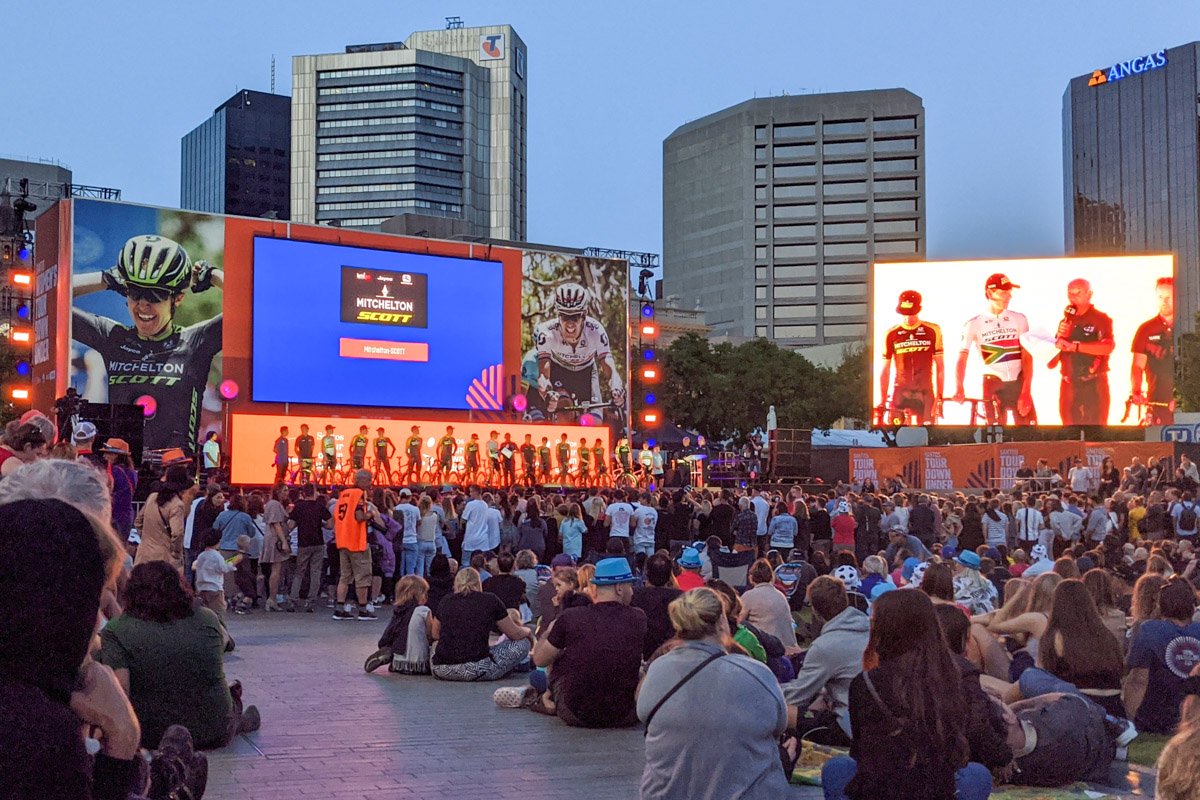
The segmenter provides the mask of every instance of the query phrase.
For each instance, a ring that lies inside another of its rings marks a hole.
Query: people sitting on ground
[[[683,593],[675,584],[670,557],[664,551],[653,555],[647,560],[645,569],[646,585],[635,588],[631,606],[642,610],[647,620],[647,628],[643,650],[643,658],[648,661],[653,653],[675,633],[669,617],[668,605]]]
[[[1200,663],[1190,673],[1187,687],[1189,695],[1182,705],[1180,719],[1176,734],[1164,747],[1157,762],[1156,785],[1156,797],[1162,800],[1192,800],[1200,796],[1200,695]]]
[[[197,749],[223,748],[238,734],[257,730],[261,721],[256,706],[242,707],[240,684],[227,685],[223,665],[224,640],[221,622],[210,609],[195,606],[191,590],[171,564],[156,560],[134,566],[125,591],[125,612],[102,628],[99,660],[113,669],[139,716],[142,746],[154,749],[170,725],[183,725],[190,733]]]
[[[832,758],[822,768],[822,784],[826,798],[862,800],[906,800],[919,797],[925,800],[980,800],[989,796],[993,782],[989,771],[981,764],[971,762],[968,741],[969,710],[963,693],[961,676],[941,630],[933,604],[923,592],[892,591],[877,598],[872,608],[870,638],[864,657],[864,672],[851,682],[849,697],[852,738],[850,755]]]
[[[744,621],[779,640],[785,648],[797,648],[797,643],[791,609],[786,597],[774,585],[775,573],[766,559],[759,559],[750,566],[747,576],[751,588],[741,596]]]
[[[1126,709],[1140,732],[1173,734],[1180,720],[1180,705],[1185,696],[1188,676],[1200,657],[1200,622],[1192,622],[1197,606],[1196,590],[1183,578],[1172,578],[1159,592],[1157,603],[1157,618],[1144,621],[1139,628],[1130,647],[1127,660],[1128,672],[1125,681],[1123,698]]]
[[[604,559],[597,565],[593,583],[596,587],[595,602],[562,611],[543,638],[535,645],[532,656],[534,664],[548,671],[548,688],[530,704],[531,710],[557,716],[570,726],[602,728],[630,726],[637,723],[635,701],[646,631],[646,616],[640,609],[628,607],[633,595],[634,577],[625,558]]]
[[[510,553],[505,551],[500,553],[495,560],[497,573],[483,581],[482,586],[484,592],[489,592],[499,597],[507,609],[514,609],[519,610],[521,605],[527,602],[525,581],[512,573],[515,563],[515,557]]]
[[[869,598],[877,585],[890,581],[887,561],[880,555],[871,555],[864,559],[863,564],[864,575],[860,588],[863,594]]]
[[[460,570],[455,577],[453,593],[441,600],[435,613],[430,632],[431,638],[438,641],[431,660],[431,672],[439,679],[453,681],[499,680],[507,675],[530,654],[534,633],[510,617],[504,604],[496,595],[483,591],[478,571],[468,566]],[[489,635],[494,625],[508,639],[489,648]]]
[[[544,582],[539,586],[537,594],[537,603],[539,610],[538,636],[542,634],[559,612],[559,608],[553,602],[558,590],[552,578],[566,571],[570,571],[574,585],[573,590],[578,590],[578,578],[573,557],[566,553],[562,553],[553,557],[550,563],[552,579]]]
[[[1015,594],[1012,600],[998,611],[972,617],[972,622],[986,626],[987,632],[993,636],[1007,636],[1010,643],[1011,660],[1006,675],[999,675],[993,668],[986,671],[994,677],[1015,682],[1023,671],[1037,663],[1042,638],[1045,633],[1053,603],[1054,592],[1062,578],[1054,573],[1046,573],[1033,580],[1026,591]]]
[[[1049,550],[1045,544],[1037,544],[1032,547],[1030,551],[1031,563],[1022,573],[1021,577],[1032,579],[1037,577],[1045,573],[1053,571],[1054,565],[1054,561],[1049,558]]]
[[[705,579],[699,574],[702,567],[698,550],[689,546],[683,550],[677,562],[681,571],[676,577],[676,582],[679,588],[685,592],[691,589],[700,587],[704,585]]]
[[[525,594],[531,619],[535,620],[540,616],[539,591],[539,576],[536,568],[541,558],[531,550],[523,549],[516,553],[514,565],[513,575],[522,579],[525,584]]]
[[[378,649],[365,661],[364,670],[370,673],[387,664],[390,672],[406,674],[430,674],[430,646],[432,622],[433,618],[428,605],[429,585],[425,579],[417,575],[406,575],[396,583],[394,610],[388,625],[378,641]]]
[[[787,708],[781,691],[770,670],[742,654],[726,654],[725,645],[730,636],[729,610],[719,593],[705,587],[686,592],[668,607],[680,644],[651,662],[637,696],[637,715],[645,724],[645,763],[640,789],[641,800],[686,800],[700,797],[774,800],[788,795],[788,778],[781,768],[778,739],[787,726]]]
[[[863,612],[849,606],[845,585],[831,576],[820,576],[809,586],[808,599],[814,613],[822,622],[820,633],[807,650],[798,677],[782,686],[789,708],[789,725],[801,738],[822,744],[849,747],[851,737],[848,699],[850,683],[862,671],[863,655],[869,639],[869,619]]]
[[[980,556],[970,550],[959,553],[954,563],[955,574],[954,578],[955,600],[965,608],[969,614],[984,614],[994,610],[998,594],[995,585],[980,572],[982,564]]]

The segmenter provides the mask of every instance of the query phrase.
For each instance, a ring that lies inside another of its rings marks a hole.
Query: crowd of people
[[[1200,622],[1196,622],[1197,526],[1194,488],[1187,484],[1035,486],[977,494],[879,493],[869,486],[723,491],[380,489],[362,469],[350,486],[325,494],[308,484],[258,492],[196,481],[190,464],[171,464],[136,510],[120,441],[57,443],[50,421],[33,416],[8,429],[0,459],[0,604],[44,612],[1,614],[0,690],[5,752],[0,783],[13,796],[121,798],[203,794],[204,752],[260,725],[259,715],[224,674],[223,655],[236,646],[226,626],[228,614],[331,611],[334,619],[372,621],[392,606],[363,668],[451,681],[492,681],[521,676],[495,690],[494,701],[587,728],[644,726],[643,798],[782,797],[800,752],[813,743],[842,752],[825,763],[821,779],[827,798],[986,797],[995,782],[1042,786],[1106,779],[1110,765],[1140,733],[1171,736],[1159,762],[1159,797],[1194,797],[1200,774]]]

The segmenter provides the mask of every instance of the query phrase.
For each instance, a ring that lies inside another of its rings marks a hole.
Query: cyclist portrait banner
[[[876,425],[1014,426],[1105,425],[1139,426],[1171,423],[1174,413],[1174,263],[1171,255],[1151,255],[873,264],[871,319],[872,406]]]
[[[524,416],[527,421],[572,424],[584,420],[609,426],[617,437],[627,436],[629,355],[628,349],[629,269],[625,260],[603,259],[554,252],[526,251],[523,257],[523,279],[521,349],[521,389],[526,401]]]
[[[218,216],[124,204],[75,200],[73,221],[69,382],[85,400],[98,403],[141,404],[145,412],[144,447],[149,450],[177,447],[194,453],[202,428],[219,429],[221,404],[216,391],[222,368],[225,219]]]

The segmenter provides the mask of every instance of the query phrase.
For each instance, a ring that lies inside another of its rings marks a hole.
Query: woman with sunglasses
[[[198,294],[212,287],[223,288],[223,271],[202,261],[192,262],[185,249],[173,240],[157,235],[138,235],[126,241],[115,267],[106,270],[76,274],[71,280],[74,298],[109,289],[125,297],[131,325],[73,307],[73,339],[97,352],[103,360],[108,383],[106,397],[87,397],[94,402],[128,404],[145,394],[157,400],[157,413],[145,421],[145,445],[152,450],[179,446],[192,453],[197,443],[201,401],[213,358],[222,350],[222,314],[183,328],[174,320],[187,291]]]

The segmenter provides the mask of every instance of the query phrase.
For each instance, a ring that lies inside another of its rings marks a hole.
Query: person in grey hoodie
[[[820,576],[809,587],[809,598],[815,612],[824,622],[820,633],[808,650],[796,679],[781,686],[788,707],[789,729],[815,743],[846,747],[852,742],[848,702],[850,682],[862,672],[863,654],[868,644],[870,624],[867,615],[849,605],[844,583],[829,576]],[[826,696],[826,707],[809,713],[809,708],[823,691]]]

